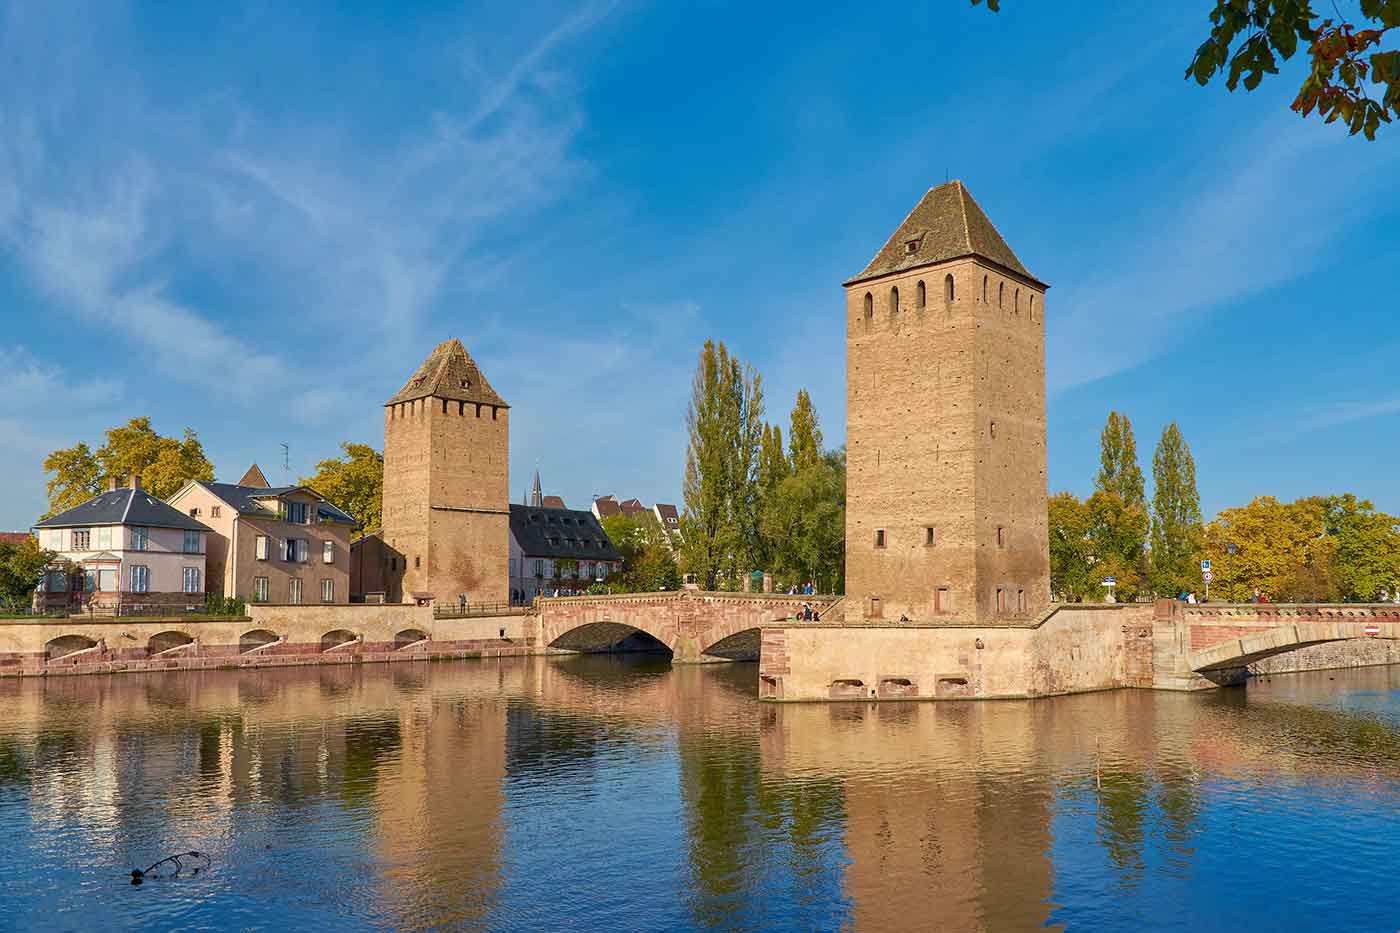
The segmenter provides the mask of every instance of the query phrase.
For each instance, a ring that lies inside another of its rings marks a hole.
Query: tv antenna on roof
[[[284,479],[289,483],[290,477],[289,450],[289,444],[283,443],[279,445],[282,449],[283,457]]]

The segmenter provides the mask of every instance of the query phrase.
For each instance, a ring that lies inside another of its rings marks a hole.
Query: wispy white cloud
[[[119,379],[102,376],[87,378],[73,374],[58,365],[42,361],[21,344],[8,348],[0,347],[0,410],[19,417],[32,415],[36,411],[70,411],[74,407],[113,406],[121,400],[124,390],[123,382]]]
[[[1321,213],[1312,199],[1301,197],[1319,162],[1334,155],[1332,184],[1340,186],[1362,174],[1364,161],[1344,159],[1341,147],[1357,145],[1329,128],[1297,126],[1296,119],[1279,117],[1243,135],[1233,146],[1143,199],[1148,206],[1139,214],[1105,226],[1104,235],[1132,231],[1095,271],[1085,273],[1058,294],[1052,292],[1048,304],[1048,383],[1052,394],[1115,375],[1179,346],[1196,331],[1199,317],[1316,271],[1316,258],[1328,254],[1323,247],[1373,205],[1353,201]]]
[[[1400,396],[1366,401],[1341,401],[1325,406],[1314,406],[1303,410],[1294,425],[1300,429],[1312,429],[1332,427],[1394,414],[1400,413]]]

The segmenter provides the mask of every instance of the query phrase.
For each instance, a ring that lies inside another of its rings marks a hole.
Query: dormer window
[[[918,250],[920,241],[917,239],[906,241],[906,254],[914,254]]]
[[[464,379],[460,381],[460,386],[462,389],[466,389],[470,388],[469,380]]]

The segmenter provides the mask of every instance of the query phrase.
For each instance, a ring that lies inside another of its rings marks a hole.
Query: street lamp
[[[1231,571],[1232,563],[1230,559],[1237,553],[1238,548],[1235,543],[1227,541],[1225,546],[1227,554],[1226,569],[1226,575],[1229,580],[1227,597],[1227,601],[1233,601],[1233,577]]]

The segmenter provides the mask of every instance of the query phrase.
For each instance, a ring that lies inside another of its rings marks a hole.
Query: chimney
[[[130,475],[129,482],[129,487],[133,489],[140,490],[142,487],[141,480],[141,476],[134,473]]]
[[[119,487],[118,479],[115,475],[108,477],[107,491],[112,492],[116,491]]]

